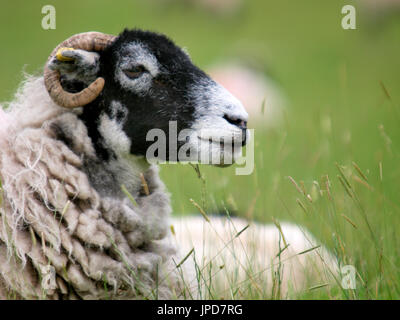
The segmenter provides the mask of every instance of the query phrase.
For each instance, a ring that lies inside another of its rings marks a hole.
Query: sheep
[[[276,128],[282,125],[283,116],[287,103],[287,98],[280,87],[273,79],[262,72],[257,68],[233,61],[218,64],[208,69],[208,72],[213,79],[222,85],[239,99],[244,105],[251,121],[252,127]]]
[[[282,299],[295,297],[306,289],[318,285],[328,283],[333,286],[337,272],[337,262],[330,252],[323,246],[318,248],[317,242],[313,236],[306,230],[287,222],[268,225],[248,221],[238,218],[224,218],[211,216],[208,222],[198,216],[178,218],[173,219],[176,241],[182,251],[187,253],[194,249],[185,270],[188,275],[186,281],[188,285],[197,285],[196,298],[238,298],[247,299],[251,297]]]
[[[190,234],[200,226],[198,218],[170,220],[169,195],[159,177],[157,165],[149,163],[145,153],[151,145],[145,134],[155,127],[168,132],[170,121],[175,121],[179,130],[189,128],[196,134],[188,139],[194,159],[202,159],[210,153],[224,163],[226,155],[221,144],[202,139],[199,132],[204,129],[217,129],[233,136],[234,142],[243,145],[248,141],[247,114],[240,102],[226,90],[193,64],[188,55],[164,35],[136,29],[124,30],[118,37],[96,32],[77,34],[64,41],[53,50],[44,68],[44,75],[27,78],[6,110],[0,113],[0,147],[0,177],[2,193],[0,215],[0,297],[28,299],[135,299],[202,298],[205,294],[196,283],[196,260],[188,257],[187,250],[191,245]],[[277,253],[273,243],[280,241],[281,233],[255,224],[248,228],[258,236],[257,241],[268,241],[269,253],[256,259],[268,269],[271,258]],[[299,247],[291,243],[295,249],[304,250],[315,244],[311,238],[308,242],[300,229],[291,226],[288,237],[301,239]],[[250,253],[255,240],[236,233],[233,243],[245,253]],[[169,141],[164,160],[175,161],[170,147],[183,146],[183,141]],[[226,218],[211,218],[208,223],[223,232]],[[213,248],[202,251],[202,241],[197,238],[194,253],[214,254]],[[320,260],[312,260],[320,266],[332,263],[324,251]],[[230,223],[240,230],[246,222],[231,218]],[[241,154],[235,147],[230,154],[236,160]],[[221,287],[225,287],[226,279],[221,278]],[[219,238],[211,236],[214,243]],[[263,230],[273,237],[262,234]]]

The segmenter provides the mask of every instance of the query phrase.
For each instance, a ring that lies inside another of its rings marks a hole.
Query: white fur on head
[[[119,81],[123,88],[139,94],[146,94],[151,87],[152,83],[152,78],[156,77],[159,72],[159,65],[157,60],[154,55],[141,44],[136,42],[127,45],[122,49],[125,55],[120,55],[115,72],[115,78]],[[137,66],[142,66],[149,72],[143,73],[138,79],[131,79],[123,72]]]
[[[196,120],[190,129],[194,130],[189,139],[192,150],[196,153],[195,157],[201,162],[205,162],[215,164],[232,164],[235,160],[241,156],[243,133],[241,129],[227,121],[226,117],[233,119],[239,119],[245,122],[248,120],[248,115],[240,101],[227,91],[224,87],[213,81],[209,80],[195,85],[191,90],[194,94],[193,98],[196,102],[195,116]],[[246,139],[250,138],[248,129],[246,131]],[[221,147],[221,141],[225,141],[225,146]],[[237,146],[232,148],[232,143]]]

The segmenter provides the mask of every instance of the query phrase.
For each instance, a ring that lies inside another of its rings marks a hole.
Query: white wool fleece
[[[26,299],[43,298],[53,299],[64,298],[83,298],[87,299],[116,298],[173,298],[179,288],[175,274],[170,272],[172,268],[172,259],[167,259],[175,254],[175,247],[165,240],[167,233],[170,208],[168,195],[159,179],[156,167],[150,167],[144,174],[150,188],[151,195],[134,194],[137,205],[132,204],[127,198],[100,197],[82,170],[84,158],[96,157],[84,124],[78,118],[75,112],[58,107],[50,100],[44,87],[43,77],[27,80],[5,113],[0,113],[0,122],[9,124],[9,130],[0,132],[0,179],[2,184],[4,199],[0,210],[0,297],[11,295]],[[67,127],[73,146],[68,146],[57,138],[54,125]],[[43,279],[49,279],[49,284],[43,283]]]

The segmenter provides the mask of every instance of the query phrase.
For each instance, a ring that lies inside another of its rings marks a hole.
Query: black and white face
[[[223,164],[228,152],[233,160],[241,155],[241,147],[248,138],[247,121],[248,115],[240,102],[225,89],[194,65],[186,53],[163,35],[137,30],[130,31],[126,30],[116,40],[113,44],[98,56],[99,69],[98,74],[105,79],[105,86],[102,93],[96,101],[102,111],[99,115],[98,128],[106,143],[118,153],[130,153],[136,155],[146,155],[146,150],[155,142],[146,140],[147,133],[153,129],[162,129],[167,135],[166,160],[173,160],[170,150],[168,137],[171,122],[175,122],[178,135],[183,129],[189,129],[185,139],[175,139],[174,144],[178,148],[185,144],[190,151],[190,159],[195,159],[201,162],[206,158],[209,162]],[[221,142],[229,140],[240,147],[227,149]]]

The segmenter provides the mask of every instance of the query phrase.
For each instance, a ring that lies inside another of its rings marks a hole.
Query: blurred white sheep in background
[[[263,73],[252,68],[236,62],[227,62],[229,63],[218,64],[208,69],[208,72],[212,78],[223,86],[241,101],[249,115],[249,122],[250,126],[261,127],[275,127],[281,124],[287,100],[279,87],[273,80]]]

